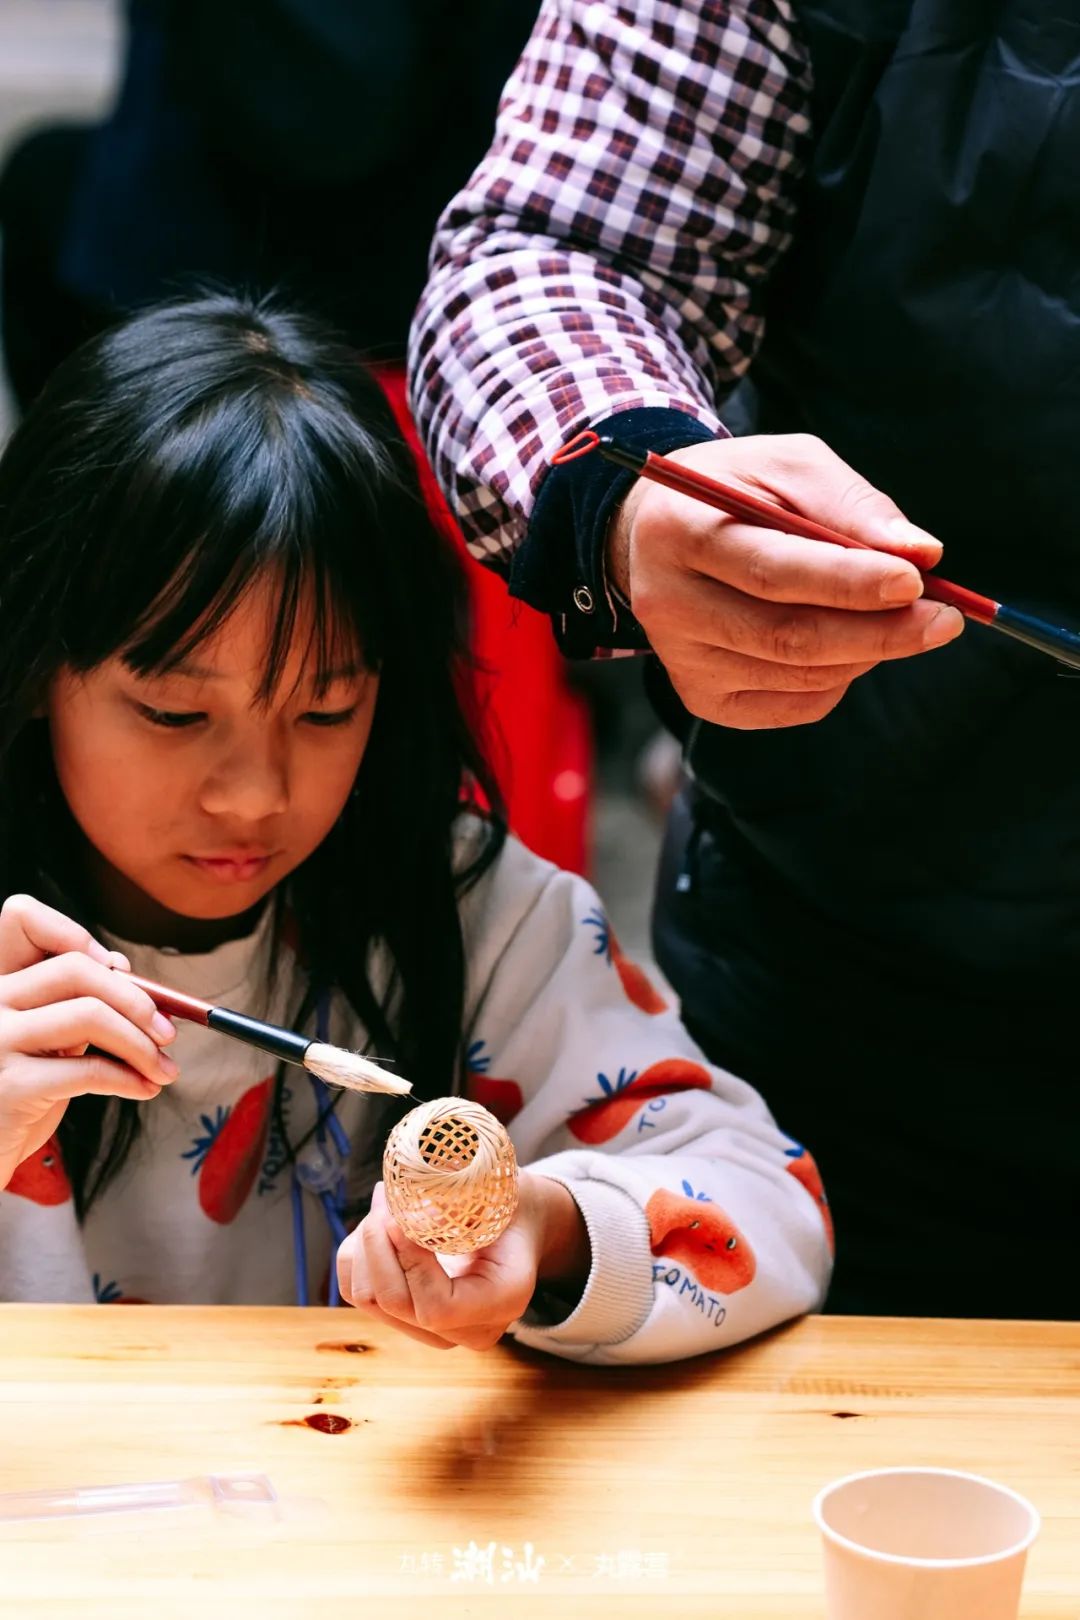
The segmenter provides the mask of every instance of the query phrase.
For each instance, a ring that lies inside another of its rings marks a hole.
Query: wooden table
[[[438,1352],[376,1328],[350,1311],[0,1306],[0,1492],[151,1481],[245,1470],[267,1473],[281,1498],[278,1517],[235,1518],[205,1509],[0,1525],[0,1614],[29,1620],[78,1615],[84,1620],[220,1620],[331,1615],[593,1617],[598,1615],[821,1620],[819,1549],[808,1511],[813,1493],[830,1478],[871,1466],[926,1463],[984,1472],[1026,1493],[1044,1513],[1044,1531],[1029,1560],[1024,1620],[1080,1620],[1080,1325],[912,1322],[814,1317],[726,1356],[633,1372],[578,1368],[507,1346],[486,1354]],[[304,1421],[330,1414],[349,1422],[326,1433]]]

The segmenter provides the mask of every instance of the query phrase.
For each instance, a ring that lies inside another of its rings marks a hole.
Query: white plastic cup
[[[824,1541],[827,1620],[1017,1620],[1026,1555],[1040,1528],[1039,1514],[1027,1500],[1005,1487],[973,1474],[935,1468],[901,1468],[856,1474],[834,1481],[816,1496],[812,1509]]]

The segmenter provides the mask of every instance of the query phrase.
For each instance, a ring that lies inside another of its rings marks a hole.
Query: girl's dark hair
[[[465,586],[457,558],[426,515],[413,460],[379,386],[355,356],[317,323],[269,302],[214,296],[151,308],[86,344],[59,367],[11,439],[0,464],[0,894],[57,892],[79,911],[75,828],[55,778],[45,722],[34,718],[58,669],[88,670],[120,651],[136,672],[167,669],[219,627],[254,580],[270,566],[281,585],[265,675],[268,694],[281,674],[302,598],[313,597],[319,673],[328,672],[344,644],[382,672],[375,721],[354,792],[325,842],[288,881],[289,904],[299,930],[299,953],[314,984],[339,986],[367,1028],[375,1050],[398,1063],[419,1097],[454,1091],[459,1081],[465,972],[457,899],[496,856],[504,834],[498,794],[465,711]],[[60,1142],[80,1214],[118,1169],[137,1133],[136,1105],[85,1097],[68,1106]],[[454,862],[453,827],[469,787],[494,810],[470,862]],[[373,945],[385,945],[395,969],[392,999],[379,1000],[367,974]]]

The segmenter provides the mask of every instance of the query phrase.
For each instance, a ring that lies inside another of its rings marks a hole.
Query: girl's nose
[[[238,750],[222,761],[204,783],[201,796],[202,808],[210,815],[235,817],[238,821],[257,822],[282,813],[287,809],[289,798],[287,761],[264,748]]]

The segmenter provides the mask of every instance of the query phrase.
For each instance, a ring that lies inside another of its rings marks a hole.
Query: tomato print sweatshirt
[[[821,1305],[831,1269],[832,1223],[811,1154],[782,1133],[754,1089],[708,1062],[643,971],[623,958],[595,893],[585,882],[542,861],[511,838],[494,864],[461,903],[467,959],[467,1091],[506,1123],[522,1166],[561,1182],[578,1202],[591,1244],[591,1267],[583,1291],[539,1293],[512,1332],[519,1341],[565,1358],[594,1363],[660,1363],[728,1346]],[[55,1139],[21,1165],[0,1197],[0,1300],[291,1304],[297,1299],[296,1208],[302,1213],[307,1297],[324,1300],[335,1246],[314,1184],[333,1149],[313,1135],[319,1105],[307,1071],[288,1067],[276,1106],[273,1061],[208,1029],[181,1023],[172,1048],[181,1076],[140,1108],[141,1134],[119,1173],[79,1223]],[[144,976],[251,1014],[287,1023],[303,997],[300,970],[287,949],[272,950],[269,908],[254,933],[202,955],[184,955],[109,939]],[[342,1093],[335,1111],[349,1142],[344,1168],[349,1201],[363,1211],[378,1178],[386,1129],[404,1110],[368,1095]],[[351,1009],[339,1000],[330,1007],[329,1040],[361,1049],[366,1037]],[[302,1192],[294,1195],[288,1148],[300,1145]]]

